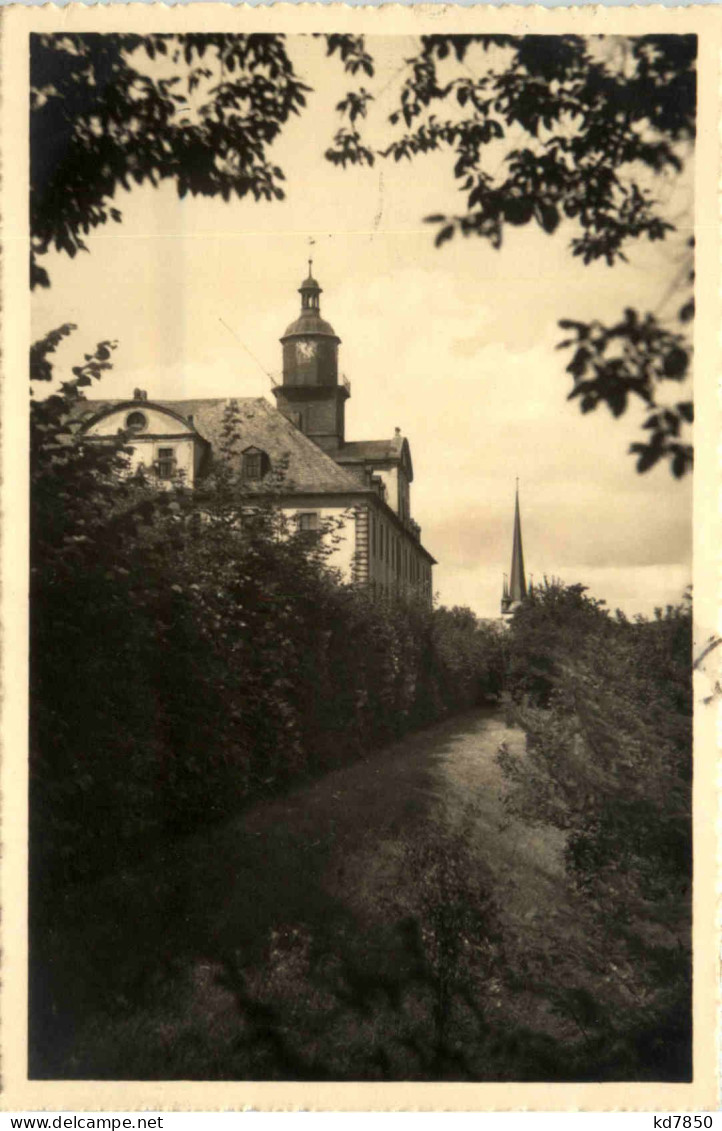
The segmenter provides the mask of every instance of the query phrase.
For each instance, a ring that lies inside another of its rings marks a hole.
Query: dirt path
[[[503,782],[494,758],[501,742],[518,746],[524,738],[491,711],[475,711],[435,726],[278,800],[261,804],[235,820],[183,840],[131,873],[113,876],[74,895],[61,913],[48,949],[54,960],[54,1002],[47,996],[37,1074],[88,1077],[218,1077],[230,1074],[228,1050],[239,1034],[238,988],[228,984],[228,969],[244,968],[244,984],[283,1002],[284,1023],[292,1026],[294,1009],[308,1009],[314,990],[298,991],[319,932],[352,939],[373,926],[382,942],[406,908],[410,846],[416,851],[467,822],[474,853],[503,895],[503,914],[511,930],[528,930],[538,916],[548,917],[562,874],[559,837],[551,832],[538,833],[506,817],[501,798]],[[319,1016],[331,1016],[321,1000]]]

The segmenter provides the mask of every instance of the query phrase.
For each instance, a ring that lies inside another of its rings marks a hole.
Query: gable
[[[187,435],[190,439],[194,434],[194,428],[182,416],[155,402],[139,401],[113,403],[105,403],[105,407],[98,413],[94,414],[82,424],[87,435],[104,436],[114,436],[120,431],[131,429],[133,441],[145,438],[159,438],[167,435],[176,437]],[[87,402],[89,408],[93,402]]]
[[[350,441],[345,443],[336,454],[337,461],[343,465],[361,465],[372,470],[400,466],[410,484],[413,480],[413,468],[408,440],[399,434],[388,440]]]

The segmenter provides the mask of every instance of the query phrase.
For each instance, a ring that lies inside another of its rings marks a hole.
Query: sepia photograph
[[[525,31],[458,31],[448,17],[420,34],[335,30],[283,31],[173,28],[148,10],[134,31],[106,18],[97,31],[31,28],[28,49],[30,398],[27,1080],[539,1084],[693,1083],[693,665],[716,650],[715,631],[693,632],[693,390],[698,34]]]

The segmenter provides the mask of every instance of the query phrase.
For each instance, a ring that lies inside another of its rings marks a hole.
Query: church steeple
[[[516,609],[527,594],[523,554],[519,500],[519,491],[517,478],[516,489],[514,525],[510,584],[508,586],[505,575],[501,607],[502,614],[510,614]]]
[[[312,273],[312,260],[309,259],[309,273],[300,286],[301,306],[299,317],[289,325],[281,339],[283,350],[283,384],[273,389],[279,410],[328,452],[343,446],[345,425],[345,401],[350,394],[347,383],[338,384],[338,349],[340,341],[332,326],[320,316],[320,297],[322,289]]]

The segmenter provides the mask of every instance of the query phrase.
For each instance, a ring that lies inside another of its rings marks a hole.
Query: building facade
[[[126,432],[132,472],[141,468],[161,484],[180,482],[193,488],[221,458],[237,462],[246,495],[273,493],[274,499],[303,529],[315,530],[329,518],[338,520],[340,537],[328,562],[347,579],[368,587],[373,593],[416,592],[431,602],[433,557],[422,544],[420,526],[411,518],[410,493],[413,469],[409,444],[398,428],[389,440],[347,441],[345,431],[345,405],[352,392],[349,382],[339,378],[339,338],[320,312],[321,287],[310,273],[300,286],[301,312],[282,337],[283,381],[273,389],[275,408],[263,398],[221,398],[153,401],[139,388],[128,401],[85,401],[81,407],[83,433],[99,440]],[[229,419],[233,422],[236,439],[231,451],[226,449]]]

